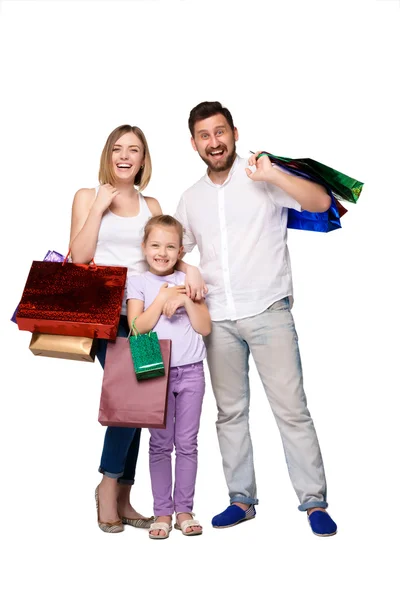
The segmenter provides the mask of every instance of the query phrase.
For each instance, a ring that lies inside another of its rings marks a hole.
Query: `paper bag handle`
[[[90,269],[97,268],[96,262],[95,264],[94,259],[94,258],[92,258],[87,266],[87,268],[92,268]],[[71,248],[69,248],[68,252],[62,264],[62,266],[64,266],[68,260],[69,257],[71,253]]]

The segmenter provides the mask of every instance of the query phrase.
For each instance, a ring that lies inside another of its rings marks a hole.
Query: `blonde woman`
[[[157,199],[141,194],[150,182],[152,172],[151,159],[145,135],[138,126],[122,125],[110,133],[101,155],[98,187],[94,189],[83,188],[77,191],[73,200],[70,244],[72,260],[78,263],[89,263],[92,257],[97,264],[128,267],[128,276],[142,273],[147,269],[141,246],[144,227],[149,218],[163,213]],[[99,528],[108,533],[122,532],[124,524],[148,529],[153,519],[144,517],[133,508],[130,502],[130,493],[134,480],[140,441],[141,429],[117,427],[109,427],[106,432],[99,470],[104,476],[96,491],[97,516]],[[187,292],[192,298],[201,297],[204,284],[197,269],[180,262],[180,269],[187,274],[186,284]],[[129,329],[126,313],[126,292],[121,311],[118,335],[127,337]],[[106,356],[107,340],[99,340],[98,359],[103,368]]]

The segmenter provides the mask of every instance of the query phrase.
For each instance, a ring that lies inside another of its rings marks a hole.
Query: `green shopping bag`
[[[266,152],[272,162],[285,167],[286,164],[293,169],[297,169],[306,173],[321,181],[319,182],[331,190],[335,198],[339,201],[347,201],[356,203],[361,193],[364,183],[344,174],[337,170],[324,164],[309,158],[293,159],[274,155],[270,153]]]
[[[135,371],[137,379],[140,380],[153,378],[165,375],[165,370],[157,333],[153,331],[144,334],[140,334],[135,325],[136,317],[134,318],[129,335],[129,343]]]

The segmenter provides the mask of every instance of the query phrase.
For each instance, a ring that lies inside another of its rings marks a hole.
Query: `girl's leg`
[[[150,429],[150,448],[149,452],[150,472],[154,504],[154,514],[156,518],[156,522],[161,521],[170,524],[174,510],[172,498],[172,479],[171,456],[174,444],[175,414],[175,368],[171,368],[169,378],[166,429]],[[156,535],[165,536],[164,530],[153,530],[151,534]]]
[[[177,518],[179,523],[192,518],[193,503],[197,470],[197,440],[205,386],[203,365],[202,362],[179,367],[179,380],[176,387],[177,391],[175,416],[175,446],[176,450],[175,473],[174,508],[176,513],[181,513]],[[199,527],[188,528],[188,532],[202,529]]]

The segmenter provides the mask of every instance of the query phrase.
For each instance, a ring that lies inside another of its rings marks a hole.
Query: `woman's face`
[[[112,150],[112,161],[113,171],[117,179],[122,182],[134,182],[135,176],[144,164],[144,148],[142,142],[134,133],[130,132],[121,136],[115,143]]]

